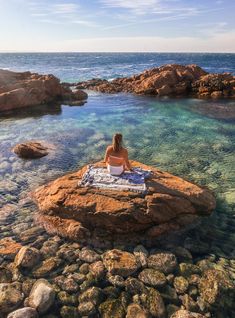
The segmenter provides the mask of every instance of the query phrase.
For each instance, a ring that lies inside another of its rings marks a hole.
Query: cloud
[[[195,7],[181,6],[180,7],[178,1],[166,0],[168,1],[158,0],[144,0],[146,1],[140,0],[100,0],[101,3],[104,7],[109,8],[117,8],[127,10],[131,13],[136,15],[140,15],[163,14],[170,14],[178,12],[184,13],[193,14],[197,13],[198,11]]]
[[[55,4],[51,6],[51,10],[50,8],[51,13],[58,14],[65,14],[76,13],[78,9],[78,5],[74,3],[58,3],[60,4]]]

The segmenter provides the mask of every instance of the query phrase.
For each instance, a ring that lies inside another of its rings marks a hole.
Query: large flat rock
[[[121,191],[100,189],[88,187],[80,187],[78,184],[87,169],[87,165],[77,172],[63,176],[48,184],[41,187],[35,191],[34,197],[39,209],[39,219],[44,225],[49,232],[56,232],[60,235],[74,239],[85,239],[90,236],[94,232],[108,233],[114,235],[125,235],[140,234],[150,238],[157,237],[172,231],[178,230],[193,222],[201,216],[209,215],[215,209],[215,200],[213,195],[208,189],[200,187],[183,179],[138,162],[132,161],[132,166],[139,167],[152,171],[152,175],[146,182],[148,193],[145,194],[127,191]],[[104,162],[99,162],[94,165],[100,166],[104,166]]]

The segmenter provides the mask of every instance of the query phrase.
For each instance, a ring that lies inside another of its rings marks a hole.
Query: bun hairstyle
[[[122,146],[122,138],[123,140],[122,134],[118,133],[116,133],[113,137],[113,142],[112,144],[114,153],[115,152],[119,152],[121,150]]]

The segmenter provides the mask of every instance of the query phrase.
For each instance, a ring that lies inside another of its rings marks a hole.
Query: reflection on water
[[[49,106],[24,110],[14,114],[2,115],[0,119],[0,142],[1,146],[0,161],[0,208],[10,203],[19,207],[14,223],[20,222],[23,216],[30,221],[34,210],[33,204],[21,209],[23,200],[27,193],[42,184],[69,171],[77,168],[89,162],[102,159],[105,148],[110,141],[113,133],[119,131],[123,133],[126,145],[130,153],[130,158],[158,167],[212,189],[216,195],[218,203],[217,212],[199,228],[191,232],[191,236],[207,242],[213,242],[212,252],[232,256],[234,252],[234,238],[235,220],[233,216],[235,209],[235,130],[234,120],[220,120],[208,117],[201,110],[206,107],[212,111],[212,107],[216,102],[204,101],[189,99],[159,99],[151,97],[137,97],[125,94],[113,95],[103,95],[92,92],[85,107]],[[17,143],[30,139],[43,140],[56,145],[56,151],[43,158],[35,160],[23,160],[16,157],[10,149]],[[231,102],[223,102],[224,107],[235,107]]]

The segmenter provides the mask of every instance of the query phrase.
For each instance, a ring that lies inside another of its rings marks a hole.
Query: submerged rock
[[[2,283],[1,285],[0,283],[0,315],[8,313],[15,309],[17,309],[21,303],[22,303],[24,298],[24,294],[19,290],[18,290],[14,284],[6,284]]]
[[[55,299],[55,293],[51,285],[47,280],[43,279],[39,279],[34,284],[30,294],[28,302],[30,307],[34,308],[41,314],[45,313],[53,304]]]
[[[207,317],[199,313],[193,312],[191,312],[187,310],[185,310],[181,309],[177,311],[169,318],[205,318]]]
[[[87,99],[87,94],[79,90],[73,91],[67,86],[60,83],[59,79],[52,75],[41,75],[36,73],[26,72],[14,72],[6,70],[0,70],[0,111],[3,111],[43,104],[58,101],[64,102],[66,104],[73,104],[77,101],[82,101]]]
[[[140,167],[144,169],[152,171],[151,177],[145,181],[148,191],[146,194],[128,191],[124,191],[101,189],[89,187],[82,187],[78,185],[87,169],[87,165],[77,172],[76,172],[60,178],[46,185],[41,187],[35,191],[34,197],[39,209],[38,219],[49,233],[56,233],[60,235],[74,240],[90,242],[97,242],[98,237],[107,235],[109,240],[122,239],[128,241],[150,241],[157,237],[182,229],[193,223],[202,215],[209,215],[215,209],[215,201],[214,197],[210,191],[170,174],[132,160],[133,167]],[[145,255],[142,253],[141,259],[138,257],[141,262],[145,263]],[[104,163],[100,162],[96,166],[104,166]]]
[[[41,143],[36,141],[28,141],[30,142],[21,143],[16,145],[13,149],[14,153],[16,153],[19,157],[23,158],[32,159],[39,158],[48,155],[49,148]]]
[[[22,308],[10,313],[7,317],[8,318],[38,318],[38,314],[36,310],[34,308],[28,307],[24,307],[26,308]]]
[[[115,249],[107,252],[103,255],[103,261],[104,265],[109,272],[113,275],[119,275],[125,277],[126,277],[135,273],[140,266],[140,264],[138,264],[134,255],[130,253],[123,251]]]

